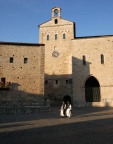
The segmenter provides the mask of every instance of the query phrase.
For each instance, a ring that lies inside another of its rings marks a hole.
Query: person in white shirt
[[[66,109],[66,115],[69,119],[72,115],[72,106],[70,102],[67,102]]]
[[[61,117],[65,117],[66,107],[66,105],[64,101],[63,100],[60,111],[60,115]]]

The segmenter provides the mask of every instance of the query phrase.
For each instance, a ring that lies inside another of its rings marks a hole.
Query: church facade
[[[43,97],[45,100],[50,99],[51,103],[60,103],[63,99],[65,102],[70,101],[75,107],[96,106],[103,107],[108,106],[112,107],[113,105],[113,48],[113,35],[98,36],[84,37],[76,37],[76,26],[75,22],[70,21],[66,20],[61,17],[61,8],[57,7],[53,7],[51,13],[52,11],[52,18],[48,21],[43,23],[38,26],[39,30],[39,44],[13,43],[4,42],[0,42],[0,75],[1,81],[0,90],[0,102],[7,101],[16,100],[18,99],[14,97],[22,98],[26,98],[33,101],[33,100],[38,101],[37,97]],[[6,86],[6,82],[8,82],[8,91],[4,91],[4,88],[1,86]],[[7,94],[9,97],[8,99]]]
[[[45,97],[50,98],[48,99],[58,100],[71,101],[74,106],[113,106],[113,79],[112,81],[113,73],[113,35],[84,37],[76,37],[76,27],[75,23],[61,18],[61,9],[57,7],[52,9],[52,19],[40,25],[39,26],[40,34],[40,38],[39,42],[45,44]]]

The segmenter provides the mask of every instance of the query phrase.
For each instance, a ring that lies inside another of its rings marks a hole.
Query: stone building
[[[21,43],[7,42],[0,42],[0,106],[9,106],[16,105],[14,106],[31,105],[36,104],[38,107],[38,105],[42,105],[43,101],[44,93],[44,44]]]
[[[40,25],[39,26],[40,34],[40,38],[39,42],[45,44],[45,98],[48,98],[54,100],[59,100],[61,101],[65,95],[69,95],[71,98],[72,96],[72,56],[71,39],[73,39],[75,34],[74,27],[75,23],[62,19],[61,18],[60,13],[61,9],[59,8],[53,8],[52,11],[52,19],[49,21]]]
[[[54,7],[52,10],[52,18],[48,21],[44,23],[39,25],[39,44],[18,43],[8,42],[0,42],[0,75],[1,81],[0,90],[0,103],[11,102],[29,103],[36,102],[36,103],[44,99],[50,99],[51,103],[56,104],[61,103],[62,100],[72,102],[73,106],[81,107],[88,106],[102,106],[100,107],[109,106],[113,106],[113,79],[112,81],[113,73],[113,35],[98,36],[82,37],[76,37],[76,27],[75,22],[69,21],[61,18],[61,9],[58,7]]]
[[[76,32],[75,23],[61,18],[61,10],[58,6],[52,9],[52,19],[40,25],[39,26],[40,34],[40,38],[39,42],[45,44],[45,98],[48,98],[54,101],[59,101],[63,100],[72,102],[74,106],[113,106],[113,79],[112,81],[113,73],[113,35],[100,36],[82,37],[76,37]]]

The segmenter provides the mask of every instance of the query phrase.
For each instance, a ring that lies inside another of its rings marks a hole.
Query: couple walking
[[[64,101],[63,100],[60,112],[60,116],[63,117],[68,116],[66,117],[70,118],[72,114],[72,107],[70,102],[67,102],[66,105]]]

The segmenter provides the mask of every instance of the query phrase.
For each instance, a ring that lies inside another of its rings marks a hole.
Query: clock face
[[[59,56],[59,52],[57,51],[53,51],[52,56],[54,57],[58,57]]]

